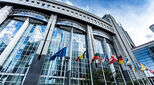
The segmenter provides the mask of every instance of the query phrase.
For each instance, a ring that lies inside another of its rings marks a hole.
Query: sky
[[[146,43],[150,41],[154,40],[154,34],[149,28],[150,25],[154,24],[154,0],[56,0],[62,2],[63,2],[70,5],[75,6],[82,9],[92,13],[100,17],[102,17],[106,14],[110,14],[115,18],[117,22],[123,26],[123,27],[128,33],[134,42],[136,46]]]

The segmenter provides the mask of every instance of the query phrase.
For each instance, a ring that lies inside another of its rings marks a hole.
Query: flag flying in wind
[[[105,62],[103,61],[108,61],[108,59],[107,54],[104,54],[104,58],[99,62],[97,63]]]
[[[76,58],[76,62],[77,61],[81,59],[84,59],[84,54],[85,56],[86,50],[85,52],[81,54],[81,55]]]
[[[122,56],[119,56],[118,58],[119,64],[124,64],[124,61]]]
[[[111,64],[117,61],[117,59],[115,55],[115,53],[114,53],[109,60],[109,64]]]
[[[127,65],[128,59],[128,57],[125,62],[125,65]]]
[[[137,70],[140,70],[141,68],[139,64],[137,62],[136,64]]]
[[[100,58],[100,54],[98,53],[96,53],[92,59],[91,64],[96,60],[99,60]]]
[[[64,48],[60,50],[52,56],[50,57],[50,61],[53,60],[51,61],[55,60],[56,57],[61,57],[59,58],[65,57],[66,53],[66,47],[64,47]]]
[[[154,73],[154,71],[150,69],[148,70],[152,73]]]
[[[136,67],[135,66],[134,69],[136,73],[137,71]]]
[[[141,66],[140,70],[143,71],[149,69],[147,67],[140,63],[139,62],[140,68]]]

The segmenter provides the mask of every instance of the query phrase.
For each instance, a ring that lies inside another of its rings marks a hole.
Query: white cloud
[[[154,1],[151,0],[151,1],[143,6],[142,7],[141,9],[133,7],[128,6],[128,8],[125,8],[121,10],[116,10],[113,12],[112,12],[116,19],[122,23],[125,30],[128,31],[129,34],[136,45],[140,45],[147,42],[154,40],[154,33],[152,33],[152,32],[149,28],[150,25],[153,24],[154,24],[154,10],[153,12],[154,8]],[[125,7],[127,7],[126,5]]]
[[[113,8],[111,9],[106,9],[100,6],[94,5],[90,7],[90,12],[91,12],[96,15],[100,17],[104,16],[106,14],[111,14],[116,20],[116,21],[121,23],[124,28],[129,34],[132,39],[137,46],[153,40],[154,40],[154,33],[152,33],[152,32],[149,28],[150,25],[153,24],[154,24],[154,0],[149,0],[149,2],[143,5],[142,8],[128,5],[125,4],[120,6],[120,7]]]
[[[55,0],[61,2],[63,1],[61,0]]]
[[[65,0],[67,1],[65,3],[69,5],[73,5],[72,2],[68,1],[70,0]]]
[[[78,7],[84,10],[89,11],[94,14],[100,17],[102,17],[106,14],[111,14],[116,20],[116,21],[121,23],[124,28],[129,34],[132,39],[137,46],[153,40],[154,40],[154,34],[149,28],[150,25],[153,24],[154,24],[154,0],[147,0],[147,3],[144,3],[142,7],[139,7],[130,5],[122,4],[118,7],[115,7],[118,5],[111,4],[108,9],[107,9],[102,6],[94,4],[89,5],[88,3],[85,7],[78,6]],[[68,0],[62,1],[70,5],[74,5]]]

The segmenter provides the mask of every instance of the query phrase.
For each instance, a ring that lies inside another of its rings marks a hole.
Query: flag
[[[108,61],[107,55],[105,54],[104,53],[104,58],[99,62],[98,63],[104,62],[105,60]]]
[[[136,67],[134,67],[135,72],[137,72]]]
[[[81,54],[81,55],[76,58],[76,62],[77,61],[81,59],[84,59],[84,54],[85,56],[86,50],[85,52]]]
[[[125,65],[127,65],[128,59],[128,57],[125,62]]]
[[[99,60],[100,58],[100,57],[99,53],[96,53],[92,59],[91,64],[92,64],[94,60]]]
[[[123,60],[122,56],[119,56],[118,58],[119,64],[124,64],[124,60]]]
[[[150,69],[148,70],[152,73],[154,73],[154,71]]]
[[[99,62],[98,63],[104,62],[105,60],[108,61],[106,60],[108,59],[104,58]]]
[[[141,68],[139,64],[137,62],[136,64],[137,70],[141,70]]]
[[[115,53],[114,53],[109,60],[109,64],[111,64],[117,61],[117,59],[115,55]]]
[[[105,57],[108,62],[109,60],[107,54],[104,54],[104,58]]]
[[[139,62],[140,68],[141,66],[140,70],[143,71],[149,69],[147,67],[140,63]]]
[[[51,56],[49,60],[52,61],[50,60],[55,60],[56,57],[60,57],[61,58],[65,56],[66,54],[66,47],[64,47],[64,48],[60,50],[52,56]]]

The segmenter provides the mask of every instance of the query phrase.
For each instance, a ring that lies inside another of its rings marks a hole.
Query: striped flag
[[[86,50],[85,52],[80,55],[80,56],[76,58],[76,62],[77,61],[81,59],[84,59],[84,54],[85,56]]]
[[[100,54],[98,53],[96,53],[92,59],[91,64],[96,60],[100,60]]]
[[[119,56],[118,58],[119,64],[124,64],[124,60],[123,60],[122,56]]]
[[[111,64],[117,61],[117,59],[115,55],[115,53],[114,53],[109,60],[109,64]]]
[[[128,59],[128,57],[125,62],[125,65],[127,65]]]
[[[140,70],[143,71],[149,69],[147,67],[140,63],[139,62],[140,68],[141,66]]]
[[[150,69],[148,70],[152,73],[154,73],[154,71]]]

